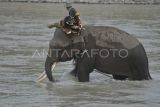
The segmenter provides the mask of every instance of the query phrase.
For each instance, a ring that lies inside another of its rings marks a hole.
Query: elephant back
[[[114,27],[112,27],[106,26],[108,27],[100,26],[92,26],[94,27],[89,27],[89,29],[96,41],[96,45],[101,47],[110,48],[122,48],[131,49],[139,45],[140,43],[134,36],[124,31]]]

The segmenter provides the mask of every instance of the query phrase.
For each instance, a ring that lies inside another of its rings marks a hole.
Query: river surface
[[[47,80],[37,84],[36,79],[40,73],[44,71],[44,64],[49,41],[52,37],[55,29],[49,29],[46,27],[48,24],[56,22],[63,18],[67,13],[62,4],[36,3],[38,4],[26,3],[0,3],[0,107],[160,107],[160,5],[100,5],[78,4],[73,6],[79,9],[84,24],[111,26],[119,28],[128,32],[138,38],[142,43],[146,49],[149,60],[150,72],[154,80],[148,81],[117,81],[98,73],[94,72],[91,75],[91,81],[88,83],[82,83],[76,82],[76,80],[67,73],[73,69],[72,62],[58,63],[53,74],[57,80],[61,80],[56,83],[51,83]]]

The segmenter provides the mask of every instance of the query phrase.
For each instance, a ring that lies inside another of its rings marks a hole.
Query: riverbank
[[[160,4],[160,0],[70,0],[70,2],[77,3],[92,4]],[[69,0],[0,0],[0,2],[24,2],[39,3],[64,3]]]

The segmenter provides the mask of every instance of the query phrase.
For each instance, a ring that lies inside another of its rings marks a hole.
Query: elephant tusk
[[[39,75],[38,79],[42,78],[45,74],[45,71],[43,72]]]
[[[52,70],[53,72],[56,65],[56,61],[52,66]]]
[[[41,73],[37,80],[37,82],[41,82],[42,81],[47,77],[46,72],[47,71],[45,71]],[[52,66],[52,71],[53,71],[56,65],[56,64],[55,62]]]
[[[40,82],[47,78],[47,77],[46,73],[45,75],[37,80],[37,82]]]

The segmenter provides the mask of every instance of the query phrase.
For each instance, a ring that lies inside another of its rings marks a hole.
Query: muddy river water
[[[70,77],[67,72],[73,69],[72,62],[59,63],[55,69],[54,76],[61,81],[53,84],[46,80],[41,83],[35,83],[36,79],[40,73],[44,71],[45,53],[48,48],[48,42],[52,37],[55,29],[49,29],[46,27],[48,24],[56,22],[63,18],[67,13],[62,4],[36,3],[0,3],[0,107],[159,107],[160,105],[160,5],[103,5],[75,4],[74,7],[78,8],[81,14],[81,18],[84,24],[109,26],[113,26],[126,31],[138,38],[142,43],[146,49],[149,60],[150,72],[154,80],[148,81],[116,81],[101,74],[95,72],[91,74],[91,81],[88,83],[80,83],[75,81],[74,78]]]

